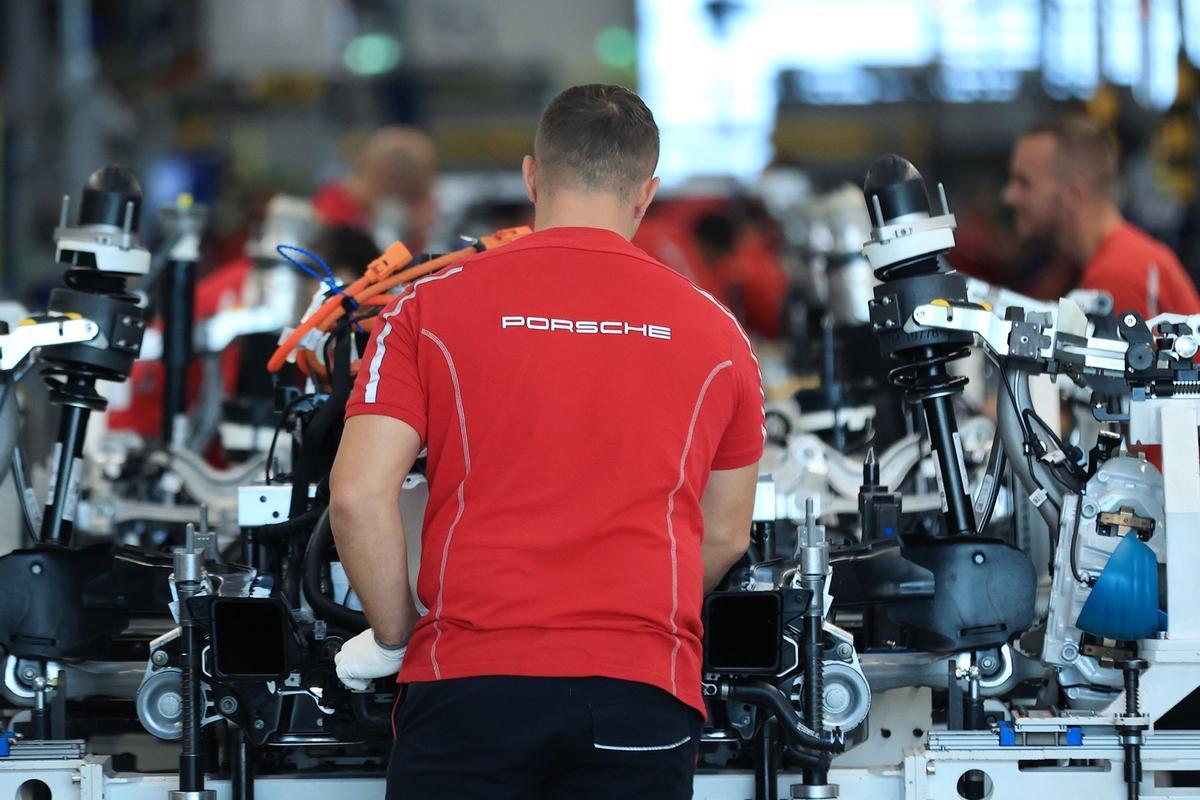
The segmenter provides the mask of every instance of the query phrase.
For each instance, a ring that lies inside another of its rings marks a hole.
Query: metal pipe
[[[166,444],[183,445],[187,440],[186,419],[186,390],[187,370],[193,357],[195,278],[195,263],[190,260],[174,258],[167,263],[163,286],[161,316],[164,324],[162,357],[164,368],[162,438]]]
[[[778,800],[779,749],[777,740],[778,724],[774,719],[768,719],[764,723],[760,734],[755,744],[755,800]]]
[[[69,545],[73,529],[73,521],[79,497],[78,477],[74,473],[78,462],[82,460],[84,443],[90,410],[78,406],[66,405],[62,410],[56,447],[57,462],[52,477],[41,528],[41,541],[46,544]]]
[[[1036,508],[1052,532],[1059,528],[1058,514],[1062,506],[1063,493],[1046,467],[1034,460],[1031,472],[1029,459],[1025,459],[1025,427],[1019,410],[1032,407],[1027,374],[1015,370],[1008,373],[1006,379],[1017,407],[1004,396],[999,397],[997,404],[997,424],[1002,443],[1007,453],[1010,467],[1025,491],[1032,495],[1040,488],[1045,491],[1048,499]]]
[[[199,590],[203,573],[203,555],[195,549],[195,527],[189,523],[185,548],[175,550],[175,584],[178,596],[180,627],[181,692],[183,700],[181,719],[182,737],[179,788],[180,792],[200,792],[204,790],[204,756],[201,735],[201,652],[200,631],[191,615],[189,601]]]
[[[230,759],[231,781],[233,800],[254,800],[254,786],[253,753],[242,729],[237,727],[231,726],[229,730],[230,738]]]
[[[805,613],[803,651],[804,669],[803,702],[806,723],[810,729],[819,733],[824,731],[824,602],[826,574],[829,568],[828,547],[823,530],[817,523],[815,505],[811,497],[806,503],[806,521],[802,531],[803,543],[801,550],[801,585],[811,593],[811,599]],[[828,769],[804,768],[802,783],[806,786],[827,786]]]

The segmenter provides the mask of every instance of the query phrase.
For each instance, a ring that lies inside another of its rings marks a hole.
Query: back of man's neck
[[[618,206],[616,202],[610,202],[590,196],[578,195],[556,197],[538,202],[535,206],[534,230],[539,231],[557,227],[582,227],[608,230],[618,234],[627,240],[631,240],[634,230],[632,221],[627,210]]]

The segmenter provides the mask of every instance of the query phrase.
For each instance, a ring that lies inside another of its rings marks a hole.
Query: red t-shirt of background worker
[[[354,198],[341,183],[323,184],[312,198],[313,209],[321,222],[331,227],[338,226],[346,226],[363,229],[370,225],[370,212]]]
[[[761,458],[764,434],[762,383],[750,342],[726,309],[687,280],[610,231],[591,228],[550,228],[421,279],[385,309],[366,353],[346,413],[390,415],[409,424],[427,445],[430,496],[424,521],[418,595],[430,612],[416,624],[399,678],[403,683],[488,675],[599,676],[649,683],[701,711],[702,497],[710,471],[748,466]]]
[[[1115,314],[1131,310],[1138,311],[1146,320],[1161,313],[1200,314],[1200,294],[1175,255],[1168,247],[1131,224],[1124,222],[1104,240],[1085,269],[1080,284],[1081,288],[1107,291],[1113,296]]]

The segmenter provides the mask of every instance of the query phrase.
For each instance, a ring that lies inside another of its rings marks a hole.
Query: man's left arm
[[[351,585],[360,599],[376,640],[384,647],[406,645],[419,615],[411,595],[405,535],[399,503],[402,485],[420,450],[420,435],[408,424],[394,417],[366,414],[353,416],[347,420],[331,476],[330,519],[338,553]]]

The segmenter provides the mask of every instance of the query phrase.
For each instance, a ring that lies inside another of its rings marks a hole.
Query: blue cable
[[[276,249],[280,256],[313,278],[329,287],[332,292],[345,298],[350,304],[352,310],[357,310],[360,306],[355,299],[346,293],[329,266],[319,255],[299,247],[285,244],[278,244]],[[322,276],[308,266],[289,255],[287,251],[292,251],[310,259],[319,265],[325,271],[326,275]],[[352,320],[354,327],[361,333],[366,333],[358,322]]]

